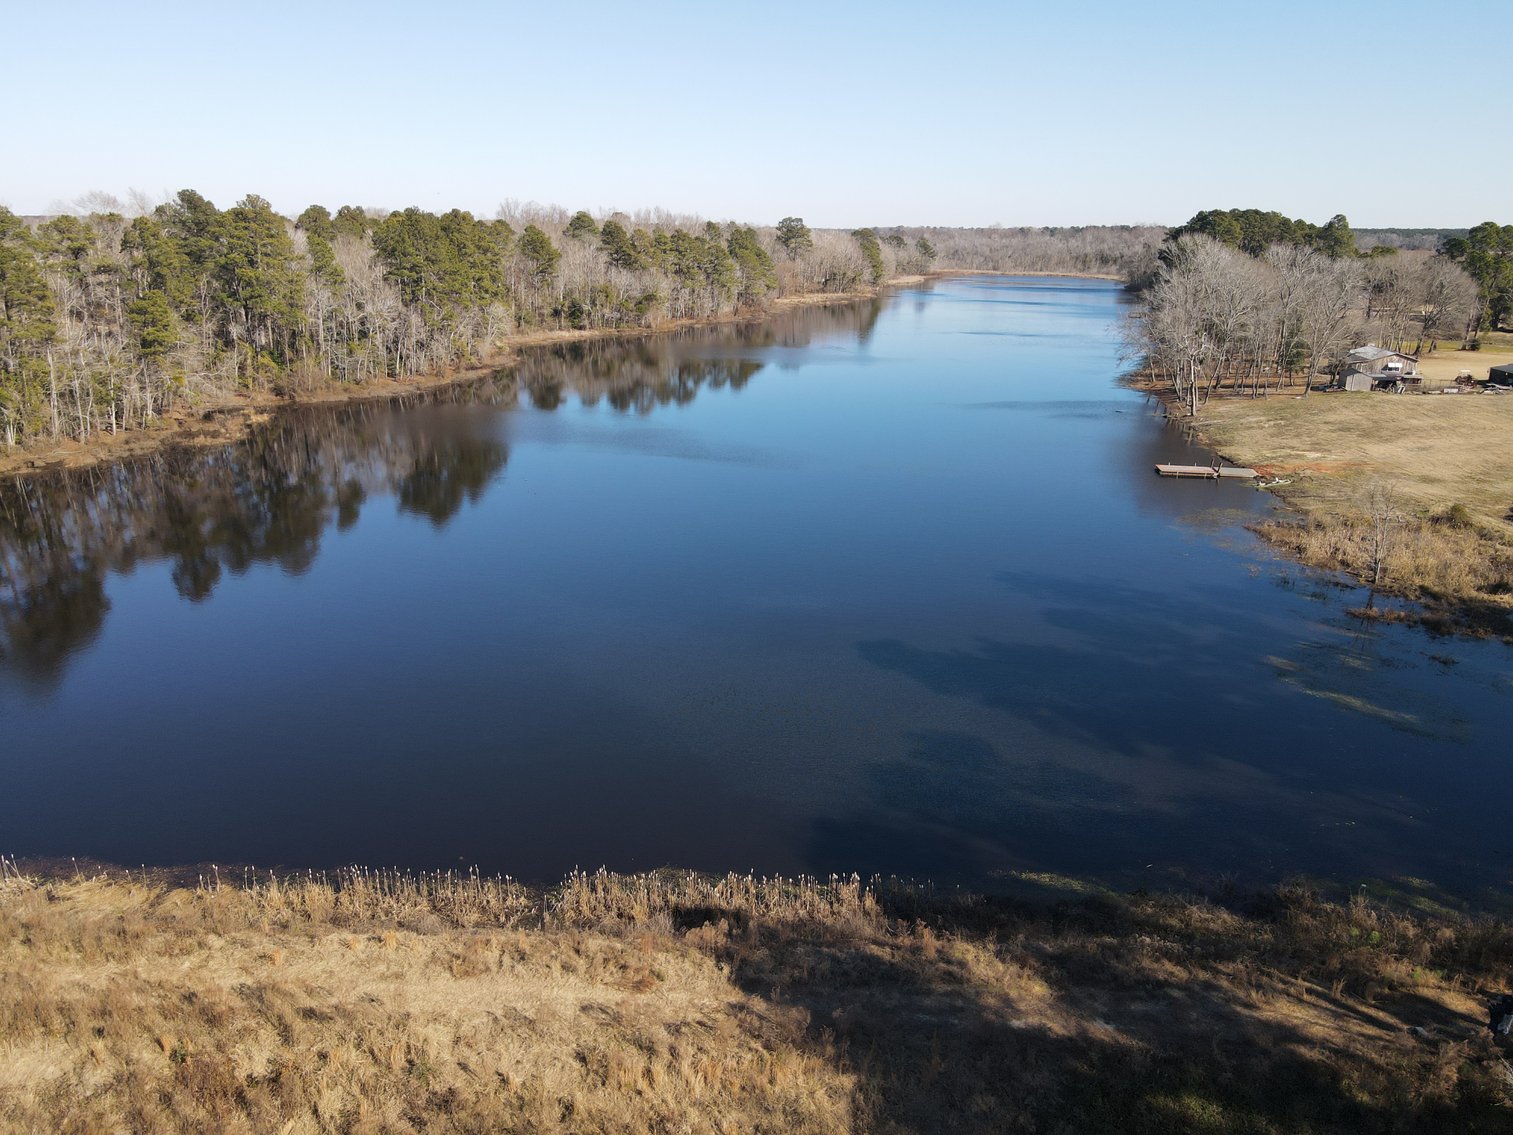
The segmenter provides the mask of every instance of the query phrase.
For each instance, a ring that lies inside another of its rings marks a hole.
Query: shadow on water
[[[1425,813],[1464,794],[1453,768],[1476,759],[1465,743],[1468,728],[1372,633],[1337,615],[1278,656],[1271,627],[1220,592],[1177,596],[1122,584],[1085,582],[1068,603],[1068,581],[1016,571],[1000,580],[1039,608],[1041,627],[1021,641],[983,638],[965,649],[929,649],[891,638],[858,642],[858,655],[879,669],[906,677],[934,694],[1003,716],[992,732],[953,730],[908,732],[903,754],[872,766],[868,802],[852,814],[820,818],[812,828],[810,861],[815,869],[897,870],[975,885],[1048,859],[1090,876],[1137,884],[1167,862],[1208,863],[1210,876],[1237,871],[1261,878],[1294,862],[1331,862],[1339,875],[1391,876],[1404,834],[1420,844]],[[1469,830],[1435,847],[1445,879],[1476,861],[1481,841]],[[1424,776],[1425,751],[1390,742],[1391,733],[1406,733],[1433,747],[1438,773]]]
[[[1192,589],[1185,596],[1101,580],[1073,584],[1056,577],[1016,572],[1000,574],[999,581],[1041,605],[1042,623],[1061,633],[1055,642],[981,640],[975,648],[933,652],[890,639],[858,643],[859,654],[873,665],[909,676],[935,692],[1007,712],[1045,732],[1135,756],[1158,749],[1183,756],[1209,751],[1212,738],[1232,735],[1237,718],[1249,712],[1271,712],[1270,692],[1253,688],[1281,677],[1323,697],[1331,680],[1342,679],[1364,714],[1372,715],[1363,676],[1393,665],[1373,647],[1376,636],[1342,623],[1321,627],[1319,639],[1295,643],[1296,660],[1258,654],[1258,647],[1271,638],[1268,621],[1238,608],[1229,594]],[[1374,715],[1395,728],[1451,741],[1460,738],[1455,718],[1423,718],[1409,709]],[[1149,712],[1154,698],[1175,696],[1174,713]],[[1395,700],[1412,702],[1411,691],[1394,691]]]

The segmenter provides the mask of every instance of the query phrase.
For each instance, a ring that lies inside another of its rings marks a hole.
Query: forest
[[[1472,348],[1483,330],[1495,329],[1508,312],[1509,277],[1513,275],[1513,226],[1480,225],[1463,238],[1446,238],[1438,253],[1398,252],[1381,244],[1362,255],[1347,219],[1339,214],[1321,227],[1259,210],[1205,210],[1169,233],[1158,254],[1159,265],[1143,291],[1145,304],[1130,317],[1125,331],[1129,350],[1191,415],[1224,383],[1257,396],[1300,382],[1305,394],[1313,379],[1347,351],[1368,341],[1415,354],[1448,338]]]
[[[442,213],[312,205],[291,220],[254,194],[223,210],[192,189],[156,205],[91,194],[74,211],[24,219],[0,207],[0,446],[149,427],[177,407],[201,405],[245,392],[284,396],[381,377],[423,375],[488,357],[515,335],[544,330],[652,329],[688,321],[764,311],[779,297],[809,293],[850,294],[939,267],[1127,275],[1153,263],[1162,229],[813,229],[796,216],[762,228],[651,210],[597,217],[587,211],[506,201],[491,220],[457,209]]]

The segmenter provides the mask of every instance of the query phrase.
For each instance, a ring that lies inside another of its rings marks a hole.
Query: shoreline
[[[0,478],[21,478],[142,457],[174,446],[213,446],[236,443],[281,410],[301,406],[337,405],[386,400],[473,382],[516,363],[522,350],[562,343],[640,338],[700,327],[766,320],[788,308],[857,302],[936,279],[983,275],[1093,279],[1120,282],[1117,276],[1052,272],[1009,272],[975,269],[942,269],[926,273],[893,277],[876,287],[839,293],[805,292],[778,297],[760,312],[743,311],[712,318],[675,320],[647,328],[556,329],[532,331],[502,339],[498,350],[474,361],[431,374],[375,379],[359,384],[332,383],[298,395],[279,395],[270,391],[248,392],[195,407],[184,406],[163,417],[151,428],[96,435],[84,441],[65,439],[0,451]]]
[[[873,290],[838,293],[800,293],[779,297],[761,312],[736,312],[713,318],[672,320],[649,328],[556,329],[531,331],[501,339],[498,350],[476,360],[435,373],[379,378],[358,384],[334,383],[294,395],[281,395],[268,391],[247,392],[196,407],[183,407],[161,418],[155,427],[93,436],[84,441],[65,439],[34,447],[20,446],[9,452],[0,451],[0,477],[19,478],[131,459],[178,446],[211,446],[234,444],[282,410],[311,406],[335,406],[387,400],[476,382],[519,361],[520,351],[562,343],[642,338],[694,328],[752,321],[761,322],[786,309],[835,303],[852,303],[882,295],[889,288],[910,286],[949,273],[896,277]]]
[[[1455,497],[1428,494],[1389,500],[1382,515],[1373,519],[1363,498],[1373,482],[1400,483],[1412,475],[1386,461],[1318,446],[1305,457],[1277,452],[1280,422],[1223,420],[1222,411],[1186,418],[1171,391],[1138,371],[1118,379],[1121,386],[1156,398],[1167,412],[1167,421],[1187,429],[1192,439],[1226,463],[1254,468],[1260,476],[1281,481],[1265,489],[1283,505],[1286,516],[1248,526],[1268,548],[1292,563],[1348,577],[1353,584],[1371,592],[1364,606],[1350,608],[1350,614],[1377,621],[1417,624],[1436,634],[1457,634],[1513,642],[1513,605],[1506,603],[1496,578],[1486,579],[1465,570],[1435,580],[1425,570],[1425,561],[1480,566],[1493,576],[1512,553],[1505,533],[1483,520],[1469,516]],[[1275,418],[1301,413],[1308,404],[1317,421],[1325,414],[1375,408],[1383,413],[1420,408],[1413,402],[1361,402],[1366,396],[1343,395],[1316,387],[1306,396],[1298,389],[1257,399],[1242,395],[1217,397],[1211,406],[1265,409]],[[1411,553],[1416,563],[1374,579],[1376,562]],[[1442,399],[1412,394],[1427,407],[1461,410],[1476,404],[1466,399]],[[1373,551],[1377,522],[1388,526],[1393,547],[1384,553]],[[1410,603],[1411,610],[1375,604],[1378,595]]]

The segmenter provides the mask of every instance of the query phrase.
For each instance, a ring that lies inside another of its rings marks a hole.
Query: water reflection
[[[381,402],[286,411],[236,445],[174,449],[126,462],[0,483],[0,666],[39,686],[55,683],[67,661],[95,641],[111,608],[106,579],[142,564],[167,560],[177,594],[192,602],[207,601],[231,574],[268,563],[296,576],[313,567],[326,529],[351,530],[373,497],[394,497],[399,511],[443,529],[466,503],[476,504],[508,463],[508,447],[473,420],[432,416],[417,422],[405,413],[421,406],[516,407],[523,391],[535,410],[556,411],[573,395],[586,407],[604,402],[619,412],[645,414],[659,407],[689,404],[701,390],[740,390],[765,366],[764,351],[802,349],[833,341],[865,342],[883,309],[883,300],[797,307],[772,320],[692,329],[632,339],[586,340],[526,352],[517,365],[478,382]]]
[[[1188,444],[1115,383],[1114,288],[1068,281],[1025,288],[1036,304],[974,303],[979,284],[944,284],[917,313],[910,294],[885,302],[797,309],[768,324],[733,324],[638,340],[556,344],[483,381],[396,403],[284,414],[241,446],[194,450],[0,490],[0,778],[0,828],[10,852],[152,862],[475,864],[547,881],[573,866],[899,871],[976,884],[1021,868],[1145,883],[1161,867],[1275,878],[1297,868],[1354,878],[1413,875],[1478,891],[1513,870],[1505,848],[1484,839],[1513,789],[1513,766],[1495,760],[1512,689],[1503,654],[1353,621],[1354,598],[1301,571],[1273,586],[1276,567],[1238,524],[1271,502],[1239,484],[1163,482],[1150,468]]]
[[[497,477],[509,458],[504,444],[465,430],[416,430],[385,405],[364,405],[341,410],[286,413],[239,444],[206,449],[180,448],[112,466],[74,470],[0,486],[0,664],[37,684],[56,680],[66,660],[94,640],[110,607],[104,583],[109,572],[127,573],[139,564],[168,560],[177,594],[194,603],[209,599],[228,573],[238,576],[258,564],[273,564],[290,574],[303,574],[315,563],[326,527],[351,528],[373,494],[393,495],[404,512],[421,515],[440,528]],[[482,395],[499,397],[497,385]]]
[[[586,407],[605,403],[618,412],[646,414],[659,407],[689,405],[701,390],[742,390],[775,353],[804,350],[836,341],[866,345],[886,304],[877,298],[864,301],[798,306],[768,320],[683,329],[665,334],[624,339],[593,339],[576,341],[527,353],[512,373],[536,410],[556,411],[572,394]]]

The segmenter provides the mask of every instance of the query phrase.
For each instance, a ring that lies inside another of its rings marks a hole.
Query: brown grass
[[[1262,534],[1309,564],[1348,571],[1369,581],[1374,575],[1370,497],[1386,492],[1393,513],[1383,582],[1385,589],[1428,602],[1442,613],[1459,612],[1478,624],[1507,632],[1504,621],[1513,608],[1513,397],[1466,394],[1455,396],[1317,393],[1307,396],[1212,401],[1197,420],[1202,438],[1231,460],[1292,482],[1278,491],[1305,515],[1302,525],[1266,525]]]
[[[1223,905],[1171,897],[1102,898],[1050,909],[912,887],[740,877],[577,875],[545,896],[504,880],[360,872],[240,887],[121,880],[9,878],[0,893],[0,1131],[475,1132],[494,1131],[881,1132],[1049,1130],[1130,1132],[1503,1131],[1513,1119],[1501,1061],[1479,1020],[1481,996],[1513,978],[1513,930],[1497,921],[1401,915],[1362,900],[1339,906],[1298,888]]]

